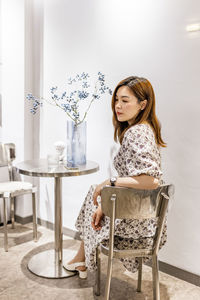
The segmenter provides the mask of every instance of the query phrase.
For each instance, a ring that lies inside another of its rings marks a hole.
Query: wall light
[[[193,32],[200,31],[200,23],[194,23],[196,24],[191,24],[187,26],[186,27],[186,31],[191,32]]]

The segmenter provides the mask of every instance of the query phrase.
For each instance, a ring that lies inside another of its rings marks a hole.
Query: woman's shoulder
[[[153,129],[151,127],[148,123],[140,123],[142,124],[137,124],[130,127],[125,133],[126,138],[127,137],[130,136],[134,136],[138,138],[142,137],[143,136],[147,136],[151,135],[150,136],[154,135]]]

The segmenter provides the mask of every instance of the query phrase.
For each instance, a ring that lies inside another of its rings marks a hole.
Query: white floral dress
[[[146,174],[152,176],[161,180],[162,173],[161,170],[161,160],[159,148],[156,143],[154,133],[150,126],[147,124],[139,124],[133,126],[126,131],[120,148],[114,159],[114,165],[118,173],[119,177],[136,176],[143,174]],[[80,234],[81,239],[84,241],[85,251],[86,265],[90,271],[96,270],[95,251],[100,242],[107,244],[109,236],[109,218],[105,216],[102,222],[102,229],[99,231],[94,231],[91,225],[92,216],[97,207],[93,205],[93,195],[96,185],[92,185],[89,190],[79,214],[75,225]],[[136,219],[127,220],[121,219],[116,220],[115,227],[115,247],[119,249],[129,248],[131,247],[135,249],[151,247],[153,242],[152,236],[154,236],[157,225],[157,218],[152,218],[141,221],[141,220]],[[126,268],[130,271],[134,272],[137,271],[138,265],[137,259],[122,258],[121,260]],[[165,225],[161,240],[160,248],[166,241],[166,223]]]

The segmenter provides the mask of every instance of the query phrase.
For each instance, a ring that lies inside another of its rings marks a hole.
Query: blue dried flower
[[[26,98],[29,100],[33,100],[34,98],[34,96],[33,95],[29,93],[30,94],[27,94]]]
[[[85,91],[78,91],[78,96],[80,99],[84,99],[88,97],[89,95],[89,93]]]
[[[88,88],[91,86],[86,82],[83,82],[83,83],[82,87],[87,89]]]
[[[66,97],[66,91],[62,94],[61,99],[62,99]]]
[[[51,93],[54,93],[57,89],[57,87],[53,87],[50,89]]]
[[[96,94],[93,94],[93,98],[96,99],[100,99],[100,96]]]
[[[105,83],[105,75],[98,71],[98,76],[97,81],[95,86],[95,90],[92,94],[89,90],[90,86],[88,82],[88,78],[90,77],[88,73],[83,72],[80,74],[76,74],[75,78],[69,77],[67,80],[67,85],[75,85],[79,84],[80,90],[76,88],[72,91],[69,91],[68,95],[66,90],[59,96],[58,90],[57,86],[51,88],[50,90],[51,96],[51,100],[44,100],[64,110],[68,116],[77,124],[83,122],[93,101],[100,99],[101,95],[107,92],[112,96],[112,91]],[[36,99],[32,94],[27,94],[27,99],[32,102],[32,106],[31,110],[30,110],[32,114],[35,114],[37,110],[44,103],[40,99]],[[79,101],[87,99],[91,94],[91,99],[89,105],[88,105],[82,120],[80,119],[79,108]]]
[[[71,107],[68,103],[66,104],[62,104],[62,108],[63,107],[65,112],[71,112]]]

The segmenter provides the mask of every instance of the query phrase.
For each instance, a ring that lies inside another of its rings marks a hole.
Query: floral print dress
[[[149,175],[161,180],[162,173],[161,170],[161,160],[159,148],[156,143],[154,133],[151,127],[147,124],[138,124],[129,128],[125,133],[120,149],[114,159],[114,165],[119,177],[136,176],[143,174]],[[84,241],[86,265],[91,272],[96,269],[95,253],[96,249],[100,242],[108,245],[109,233],[109,217],[104,217],[101,223],[102,227],[101,231],[95,231],[91,225],[92,216],[97,207],[93,203],[93,193],[97,185],[92,185],[89,190],[81,209],[75,225],[80,234],[81,239]],[[132,248],[134,249],[151,248],[153,243],[153,239],[157,226],[157,218],[153,218],[142,220],[134,219],[117,219],[115,222],[115,237],[114,244],[115,248],[120,249]],[[138,263],[137,259],[123,258],[121,260],[126,268],[130,271],[135,272],[138,268]],[[160,247],[166,243],[166,223],[165,225],[161,240]]]

